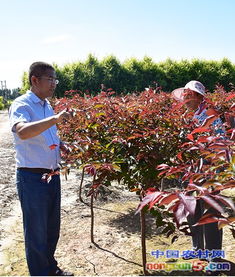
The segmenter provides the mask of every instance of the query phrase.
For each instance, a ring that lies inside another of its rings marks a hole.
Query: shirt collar
[[[46,101],[41,99],[33,92],[29,90],[27,92],[30,98],[35,104],[40,103],[42,105],[44,105]]]

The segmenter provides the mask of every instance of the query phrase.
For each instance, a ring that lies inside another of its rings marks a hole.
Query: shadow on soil
[[[129,208],[128,213],[122,214],[117,218],[110,220],[110,223],[112,227],[114,227],[122,232],[124,232],[129,235],[136,233],[140,233],[140,216],[139,214],[135,214],[136,210],[137,209],[130,209]],[[155,219],[149,215],[147,213],[146,216],[146,238],[151,238],[152,236],[157,234],[157,228],[154,228],[155,224]]]
[[[98,246],[100,245],[94,242],[94,245],[99,249],[103,251],[107,252],[111,254],[117,258],[118,258],[126,262],[142,267],[142,265],[138,263],[134,262],[130,260],[128,260],[118,255],[112,251],[111,251],[100,246]]]

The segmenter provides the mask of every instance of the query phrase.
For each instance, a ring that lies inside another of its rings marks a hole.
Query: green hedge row
[[[7,109],[9,108],[12,103],[13,100],[4,100],[3,96],[0,96],[0,110]]]
[[[6,107],[5,106],[3,102],[3,98],[4,97],[0,96],[0,110],[2,110]]]
[[[155,81],[165,91],[171,91],[176,88],[184,86],[189,80],[199,80],[205,85],[208,90],[212,91],[218,83],[222,85],[227,89],[231,89],[232,84],[235,84],[235,65],[225,58],[221,61],[205,60],[201,60],[197,59],[176,61],[169,59],[163,62],[156,63],[149,57],[145,57],[141,60],[134,58],[128,59],[122,63],[114,56],[106,56],[103,60],[99,60],[90,54],[85,62],[80,61],[64,65],[62,68],[54,64],[60,82],[58,85],[56,92],[59,97],[63,96],[66,90],[79,90],[84,92],[88,90],[92,93],[100,92],[101,84],[104,84],[106,88],[112,88],[118,93],[130,93],[136,91],[141,91],[146,87],[155,86]],[[21,91],[23,92],[29,88],[26,71],[23,76],[23,85]]]
[[[6,102],[5,104],[4,100],[2,96],[0,96],[0,110],[4,110],[6,107]]]

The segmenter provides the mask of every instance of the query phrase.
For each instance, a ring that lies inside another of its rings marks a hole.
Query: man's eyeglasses
[[[55,78],[49,77],[51,78],[43,77],[39,77],[37,78],[48,80],[48,82],[53,83],[55,83],[57,85],[59,82],[59,80]]]

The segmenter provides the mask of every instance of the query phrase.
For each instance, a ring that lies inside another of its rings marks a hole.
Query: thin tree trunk
[[[82,198],[82,188],[84,177],[84,168],[83,166],[82,173],[81,180],[79,188],[79,194],[78,194],[80,202],[81,202],[85,203],[84,202]]]
[[[93,204],[94,196],[92,193],[91,198],[90,204],[91,216],[91,242],[94,243],[94,215]]]
[[[141,209],[140,213],[140,217],[141,233],[141,241],[142,257],[142,261],[143,271],[144,275],[148,275],[148,271],[146,269],[147,258],[146,253],[146,228],[145,213],[144,209]],[[142,189],[140,196],[140,200],[141,202],[144,196],[144,192]]]
[[[94,209],[93,205],[94,199],[94,190],[91,195],[90,207],[91,215],[91,235],[90,233],[91,237],[91,242],[94,243]],[[95,176],[94,174],[93,179],[92,185],[94,185],[94,183],[96,175]]]
[[[141,238],[142,254],[142,259],[143,269],[144,275],[148,275],[148,273],[146,269],[146,264],[147,260],[146,255],[146,235],[145,237],[146,230],[145,217],[145,213],[142,208],[140,215],[141,231]]]

